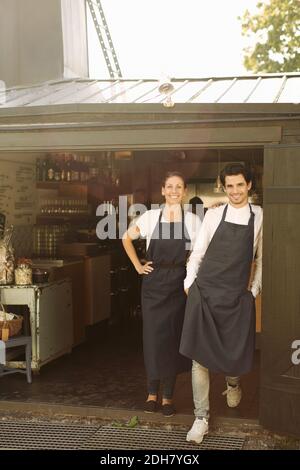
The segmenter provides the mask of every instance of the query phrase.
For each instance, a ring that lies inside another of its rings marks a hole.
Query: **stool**
[[[22,336],[13,337],[8,340],[4,342],[5,349],[21,346],[25,346],[26,370],[15,368],[6,368],[4,364],[0,364],[0,377],[9,374],[18,372],[26,374],[28,384],[32,382],[31,366],[32,346],[32,340],[31,336],[26,336],[22,335]]]

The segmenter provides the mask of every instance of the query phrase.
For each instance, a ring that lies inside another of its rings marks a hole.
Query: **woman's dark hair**
[[[166,183],[167,180],[172,177],[178,177],[183,180],[184,186],[185,189],[187,185],[185,178],[182,173],[181,173],[177,171],[170,171],[166,173],[162,181],[162,187],[164,187]]]
[[[232,163],[234,164],[229,164],[224,167],[220,173],[220,179],[223,186],[225,186],[225,177],[228,176],[232,176],[242,174],[244,178],[248,185],[251,181],[252,181],[253,177],[251,170],[247,168],[243,165],[239,163]]]

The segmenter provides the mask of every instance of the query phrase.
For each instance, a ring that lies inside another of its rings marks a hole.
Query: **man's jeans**
[[[197,362],[193,360],[192,371],[192,379],[193,397],[195,409],[194,408],[194,413],[197,418],[209,418],[209,388],[210,382],[208,369],[202,366]],[[229,385],[234,386],[239,384],[239,377],[230,377],[226,376],[226,381]]]

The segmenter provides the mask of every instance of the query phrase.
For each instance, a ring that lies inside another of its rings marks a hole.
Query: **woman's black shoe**
[[[147,413],[153,413],[157,411],[158,407],[157,401],[153,400],[149,400],[145,402],[144,407],[144,412]]]
[[[174,415],[175,415],[176,411],[175,408],[173,404],[163,404],[162,407],[162,414],[166,417],[170,417]]]

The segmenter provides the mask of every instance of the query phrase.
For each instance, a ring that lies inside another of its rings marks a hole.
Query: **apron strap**
[[[252,209],[251,205],[249,202],[250,214],[249,220],[248,222],[248,226],[251,222],[252,223],[254,224],[254,220],[255,214]]]
[[[184,212],[182,207],[181,205],[182,221],[181,219],[182,228],[182,232],[181,232],[183,237],[185,238],[185,221]],[[160,211],[158,223],[159,225],[159,238],[161,238],[162,232],[161,222],[163,211],[163,209],[160,210]]]
[[[228,207],[228,204],[226,204],[225,208],[224,208],[221,221],[224,222],[225,220],[226,215]]]

